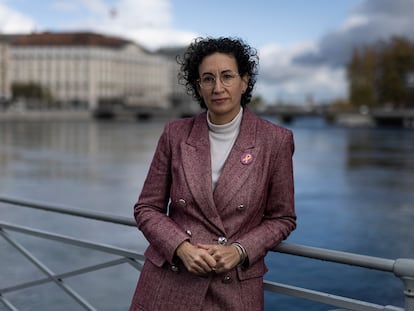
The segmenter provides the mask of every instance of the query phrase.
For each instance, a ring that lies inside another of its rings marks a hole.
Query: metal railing
[[[10,293],[42,284],[53,282],[71,297],[86,310],[96,310],[92,305],[65,283],[65,279],[75,276],[126,263],[140,271],[144,260],[144,255],[130,250],[53,233],[8,223],[0,221],[0,234],[5,240],[30,261],[44,274],[43,278],[3,288],[0,288],[0,302],[9,310],[18,310],[5,296]],[[386,306],[312,290],[264,280],[265,290],[271,292],[292,296],[341,308],[336,310],[371,311],[387,310],[392,311],[414,311],[414,259],[398,259],[394,260],[349,253],[282,242],[282,243],[272,251],[288,254],[337,263],[388,272],[392,273],[403,281],[404,287],[405,307],[401,308],[394,306]],[[56,274],[52,271],[12,237],[8,232],[17,232],[28,235],[95,250],[119,256],[119,258],[60,274]],[[13,205],[80,217],[106,222],[135,227],[135,221],[131,218],[84,210],[70,207],[54,205],[0,196],[0,202]]]

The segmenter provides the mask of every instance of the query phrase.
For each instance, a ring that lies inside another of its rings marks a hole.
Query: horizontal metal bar
[[[283,242],[272,251],[283,253],[317,259],[327,261],[380,270],[382,271],[393,272],[395,260],[381,258],[361,255],[352,253],[337,251]],[[125,217],[92,211],[87,211],[70,207],[30,201],[13,198],[10,197],[0,196],[0,202],[49,211],[58,213],[62,213],[74,216],[78,216],[108,222],[131,226],[137,226],[133,218]]]
[[[393,307],[393,309],[386,309],[388,306],[384,306],[367,302],[321,292],[307,289],[268,281],[264,280],[264,286],[265,290],[277,293],[301,298],[337,307],[344,308],[347,310],[358,311],[382,311],[386,310],[405,311],[401,308]]]
[[[77,246],[83,247],[117,255],[121,256],[126,257],[134,258],[140,260],[145,260],[145,255],[125,249],[104,244],[97,243],[70,237],[62,235],[39,230],[33,229],[27,227],[15,225],[8,223],[4,222],[0,222],[0,227],[8,230],[22,233],[47,239],[65,243]]]
[[[10,197],[0,196],[0,202],[13,205],[41,210],[58,213],[98,220],[108,222],[135,227],[136,223],[134,219],[129,217],[124,217],[122,216],[94,211],[90,211],[83,209],[60,205],[52,205],[47,203],[30,201],[13,198]]]
[[[272,251],[322,260],[340,263],[385,271],[392,272],[395,260],[386,259],[375,257],[367,256],[344,252],[337,251],[282,242],[282,243]],[[131,226],[136,226],[135,221],[131,218],[124,217],[93,211],[87,211],[70,207],[65,207],[56,205],[52,205],[45,203],[35,202],[7,197],[0,196],[0,202],[49,211],[94,219],[102,221],[109,222]]]
[[[396,260],[382,258],[362,255],[346,252],[325,249],[283,242],[276,247],[273,251],[283,253],[317,259],[332,262],[378,270],[389,272],[394,272],[394,267]]]
[[[141,271],[143,266],[140,262],[132,258],[126,258],[128,263],[138,270],[139,271]]]
[[[75,276],[80,275],[94,271],[107,268],[109,267],[126,263],[129,260],[125,258],[119,258],[117,259],[98,264],[67,272],[59,274],[53,274],[54,279],[64,279]],[[12,292],[43,284],[53,281],[49,278],[42,278],[37,280],[21,283],[16,285],[4,288],[0,288],[0,293],[3,294]]]

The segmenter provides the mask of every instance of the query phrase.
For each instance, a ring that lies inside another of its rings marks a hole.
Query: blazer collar
[[[220,212],[237,193],[244,183],[255,165],[253,165],[259,148],[255,148],[257,118],[249,109],[245,107],[243,113],[239,134],[231,151],[224,165],[222,173],[217,183],[213,195],[212,184],[211,159],[210,151],[209,132],[206,111],[195,117],[194,122],[186,142],[182,143],[182,161],[188,185],[196,202],[200,207],[206,218],[212,224],[221,232],[225,234],[225,230],[220,216]],[[252,165],[245,165],[241,163],[241,158],[243,154],[250,154],[253,158]]]
[[[217,182],[213,197],[217,207],[218,211],[227,207],[229,203],[239,191],[252,171],[257,168],[256,162],[258,153],[260,148],[256,144],[256,128],[258,118],[247,108],[245,108],[242,121],[240,127],[239,135],[223,167],[222,173]],[[251,157],[251,162],[247,163],[242,163],[242,159],[246,156]]]
[[[209,149],[209,131],[207,121],[207,112],[204,112],[199,114],[194,118],[194,122],[189,135],[186,142],[189,145],[196,147],[208,147]]]
[[[238,137],[235,143],[240,149],[252,148],[254,147],[256,138],[256,126],[257,116],[248,108],[244,106],[242,121],[240,127],[240,132]],[[197,147],[205,147],[210,146],[209,139],[209,132],[207,121],[207,112],[203,112],[195,117],[192,129],[186,142],[189,145]]]

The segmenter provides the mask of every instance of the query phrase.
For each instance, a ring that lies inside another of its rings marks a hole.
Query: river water
[[[405,257],[414,258],[414,131],[394,129],[346,128],[329,125],[318,119],[302,119],[286,126],[293,130],[296,148],[294,159],[296,208],[298,216],[298,227],[289,237],[288,242],[393,259]],[[11,122],[3,121],[0,125],[0,195],[80,208],[132,217],[132,207],[141,189],[158,138],[162,130],[164,121],[146,122],[122,121],[107,122],[87,121],[46,122]],[[269,268],[266,279],[295,286],[300,286],[381,304],[403,306],[402,282],[390,274],[275,253],[271,253],[265,258]],[[142,252],[147,244],[138,230],[39,211],[0,203],[0,220],[135,250]],[[115,267],[64,280],[99,310],[127,310],[139,273],[128,264]],[[61,273],[110,259],[109,255],[72,246],[66,246],[19,234],[9,233],[54,272]],[[50,283],[4,295],[20,310],[81,310],[66,293]],[[44,276],[0,237],[0,289]],[[319,311],[335,309],[333,307],[266,292],[266,310],[281,310],[285,311],[308,310]],[[0,302],[0,310],[6,309]]]

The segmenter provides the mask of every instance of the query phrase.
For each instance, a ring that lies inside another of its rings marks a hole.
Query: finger
[[[215,260],[206,250],[202,250],[200,249],[197,256],[193,259],[193,264],[198,267],[202,269],[204,273],[210,272],[212,267],[214,267],[216,265],[216,261]]]
[[[198,267],[195,269],[196,274],[203,275],[205,275],[207,273],[203,267],[196,266]]]
[[[203,249],[207,251],[209,255],[213,256],[217,253],[218,249],[217,245],[198,244],[197,243],[197,247],[200,247],[198,248]]]
[[[200,243],[196,245],[198,246],[196,247],[201,248],[206,250],[210,250],[208,249],[211,248],[211,245],[203,244]]]
[[[214,256],[209,255],[211,254],[206,254],[203,258],[209,269],[210,272],[211,270],[211,268],[216,268],[217,262],[217,261],[214,257]]]
[[[214,245],[201,244],[197,244],[197,247],[200,249],[206,250],[209,253],[207,254],[213,255],[216,251],[216,246]]]
[[[206,270],[202,265],[197,262],[193,261],[187,266],[187,270],[192,273],[199,275],[201,275],[206,274]],[[206,264],[207,269],[209,269],[207,265]]]

